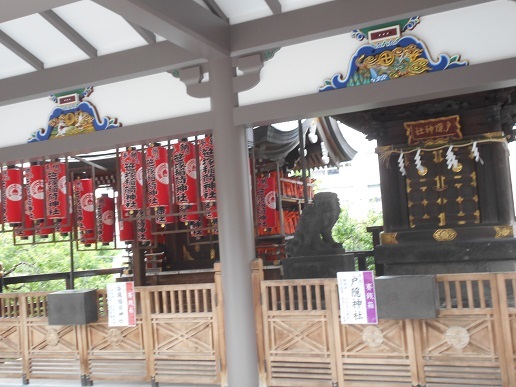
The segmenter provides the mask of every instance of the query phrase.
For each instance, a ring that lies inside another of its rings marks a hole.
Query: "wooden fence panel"
[[[81,375],[78,336],[78,328],[74,326],[48,325],[47,293],[24,293],[20,298],[20,310],[24,327],[24,333],[26,345],[23,354],[25,378],[28,380],[32,378],[41,379],[76,379]]]
[[[420,340],[422,369],[424,374],[420,376],[420,383],[427,386],[509,386],[505,365],[504,346],[500,320],[500,312],[496,274],[464,274],[462,275],[439,275],[438,280],[441,306],[440,315],[437,319],[419,321],[417,325],[417,336]]]
[[[196,384],[220,384],[220,344],[218,338],[219,323],[217,319],[215,288],[214,284],[197,284],[193,285],[162,286],[142,288],[142,292],[148,293],[150,321],[153,338],[152,359],[152,378],[157,382],[189,383]]]
[[[18,294],[0,294],[0,378],[21,378],[23,374],[22,353],[22,329],[20,315]]]
[[[98,290],[97,294],[99,318],[97,322],[88,324],[83,328],[86,332],[87,360],[87,370],[86,374],[92,380],[112,380],[145,381],[151,380],[147,370],[146,358],[143,340],[143,326],[141,313],[137,313],[136,326],[132,327],[108,327],[108,304],[105,290]],[[137,311],[141,311],[139,291],[137,288],[136,295]],[[119,373],[123,369],[123,376]]]
[[[413,370],[414,362],[413,354],[409,347],[413,339],[411,332],[411,320],[380,320],[379,325],[340,325],[340,356],[337,360],[342,368],[344,384],[346,386],[404,386],[417,384],[417,373]]]
[[[507,361],[507,376],[508,384],[512,386],[516,386],[516,273],[504,273],[498,275],[498,284],[500,297],[501,317],[504,341],[505,354]]]
[[[264,327],[266,367],[268,371],[268,386],[332,386],[339,380],[335,363],[334,342],[332,323],[329,319],[327,308],[330,304],[328,280],[309,280],[291,281],[262,281],[262,307]]]
[[[429,320],[380,320],[379,325],[340,325],[336,279],[263,281],[261,288],[263,331],[268,386],[323,386],[328,385],[363,386],[403,386],[412,385],[439,386],[516,386],[516,273],[499,274],[458,274],[437,276],[440,296],[440,317]]]

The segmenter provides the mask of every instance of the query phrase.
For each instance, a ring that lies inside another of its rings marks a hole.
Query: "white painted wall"
[[[439,54],[460,55],[462,60],[466,60],[472,65],[516,56],[516,45],[512,42],[516,34],[516,1],[499,0],[457,10],[421,17],[421,21],[414,30],[405,32],[404,36],[415,36],[425,43],[434,60],[437,60]],[[354,39],[350,34],[346,34],[302,44],[281,48],[271,60],[265,63],[261,82],[254,88],[240,94],[239,100],[240,106],[315,93],[325,80],[337,73],[347,74],[349,62],[356,50],[367,42]]]
[[[211,109],[209,98],[198,99],[186,95],[186,86],[167,72],[96,87],[88,99],[96,108],[101,118],[105,116],[116,118],[125,126],[208,111]],[[47,125],[49,115],[56,105],[50,98],[42,98],[21,103],[0,107],[0,129],[3,134],[0,138],[0,148],[25,143],[32,132]]]

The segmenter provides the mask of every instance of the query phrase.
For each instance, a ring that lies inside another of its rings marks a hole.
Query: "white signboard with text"
[[[111,283],[107,285],[108,315],[108,324],[110,327],[119,326],[136,326],[136,308],[134,288],[134,282],[118,282],[116,283]]]
[[[339,299],[341,315],[341,324],[378,324],[376,297],[374,283],[374,275],[372,271],[363,271],[361,272],[337,272],[337,278],[339,295]]]

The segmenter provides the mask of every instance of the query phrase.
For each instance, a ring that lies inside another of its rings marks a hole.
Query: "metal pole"
[[[73,239],[74,238],[70,237],[70,274],[68,283],[66,287],[68,289],[74,289],[74,246]]]

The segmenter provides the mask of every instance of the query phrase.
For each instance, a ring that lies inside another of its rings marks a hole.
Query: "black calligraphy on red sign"
[[[141,210],[143,207],[143,195],[142,156],[139,150],[129,150],[120,153],[121,183],[121,207],[123,212],[131,212]]]
[[[48,219],[67,219],[67,214],[68,198],[66,172],[66,167],[64,163],[58,162],[52,162],[45,165],[46,214]]]
[[[151,207],[163,207],[171,205],[170,204],[169,173],[168,152],[165,147],[157,146],[152,146],[147,148],[145,157],[146,165],[147,200],[148,206]]]

